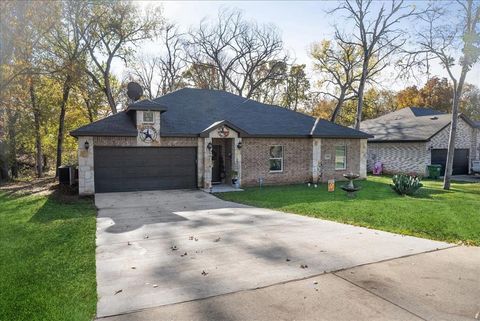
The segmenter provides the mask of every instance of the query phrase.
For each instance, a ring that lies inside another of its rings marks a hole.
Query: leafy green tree
[[[336,101],[336,105],[332,112],[331,116],[329,117],[332,122],[336,122],[338,116],[345,101],[353,100],[356,96],[356,87],[361,75],[361,58],[360,51],[353,45],[344,43],[339,41],[335,42],[325,40],[321,42],[313,44],[310,50],[310,55],[314,62],[314,70],[320,73],[322,77],[318,84],[323,89],[321,93],[330,97]]]
[[[144,14],[141,13],[139,7],[128,1],[102,0],[104,1],[89,2],[85,15],[89,18],[78,24],[79,32],[84,40],[89,52],[90,62],[86,64],[87,68],[86,71],[94,83],[105,95],[113,114],[117,113],[117,104],[114,94],[115,88],[112,87],[112,78],[111,69],[114,59],[119,59],[125,63],[132,58],[135,51],[134,46],[145,40],[154,38],[162,25],[163,21],[161,14],[160,7],[148,8]]]
[[[303,65],[291,65],[288,75],[286,79],[286,89],[283,95],[282,101],[283,105],[295,111],[297,111],[299,105],[306,101],[308,98],[308,92],[310,88],[310,83],[307,77],[305,70],[306,65],[302,64]]]

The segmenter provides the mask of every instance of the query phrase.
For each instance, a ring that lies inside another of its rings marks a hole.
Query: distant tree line
[[[224,90],[245,97],[326,118],[332,121],[358,128],[362,119],[376,117],[390,111],[412,105],[435,108],[447,112],[463,112],[474,119],[478,118],[479,88],[465,82],[466,74],[478,60],[478,23],[480,12],[478,4],[470,0],[450,4],[442,2],[419,8],[400,0],[375,4],[369,0],[341,0],[337,8],[328,14],[336,14],[344,20],[331,39],[319,39],[309,50],[313,70],[307,70],[306,64],[295,62],[285,48],[280,32],[276,26],[247,19],[240,10],[229,8],[221,9],[216,17],[203,19],[198,25],[186,30],[165,17],[160,6],[142,8],[132,1],[99,0],[94,1],[6,1],[0,4],[0,179],[14,177],[33,168],[37,177],[66,163],[76,163],[75,140],[67,134],[72,129],[115,113],[125,108],[128,102],[125,92],[126,82],[137,81],[144,89],[144,98],[152,99],[184,87]],[[428,66],[433,59],[439,61],[448,73],[450,79],[431,77],[421,89],[414,86],[396,92],[385,88],[379,83],[387,70],[395,68],[398,78],[429,74]],[[403,26],[413,20],[422,22],[422,30],[406,31]],[[121,76],[111,72],[115,65],[122,65],[126,71]],[[456,8],[457,25],[452,25],[452,8]],[[156,45],[147,54],[139,49],[152,44]],[[460,76],[456,76],[454,64],[461,68]]]

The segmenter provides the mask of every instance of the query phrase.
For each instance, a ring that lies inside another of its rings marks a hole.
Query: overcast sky
[[[332,14],[328,12],[338,4],[334,1],[161,1],[165,18],[169,21],[177,23],[185,32],[191,27],[197,26],[204,17],[215,17],[219,9],[225,7],[240,8],[247,19],[253,19],[260,23],[270,23],[276,25],[281,32],[285,47],[298,64],[306,64],[311,71],[311,60],[307,54],[311,43],[333,38],[333,27],[336,23],[342,25],[345,21],[339,13]],[[389,70],[384,76],[383,84],[388,88],[399,89],[411,84],[419,84],[411,79],[409,82],[394,80],[393,70]],[[467,81],[480,86],[480,62],[467,75]],[[160,49],[158,44],[151,43],[142,45],[141,51],[147,54],[153,54]],[[443,77],[447,76],[446,71],[437,63],[432,69],[432,73]],[[161,2],[149,1],[137,1],[138,5],[145,8],[151,5],[157,5]],[[120,76],[124,69],[120,62],[116,62],[114,71]],[[425,1],[410,1],[409,4],[419,6],[425,5]],[[413,22],[407,22],[401,27],[409,28]]]

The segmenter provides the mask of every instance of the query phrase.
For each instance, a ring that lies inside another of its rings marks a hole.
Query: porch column
[[[360,142],[360,165],[359,172],[360,178],[364,179],[367,178],[367,139],[361,139]]]
[[[313,138],[312,155],[312,182],[315,183],[317,182],[321,175],[321,139],[319,138]]]
[[[78,145],[78,171],[79,191],[79,195],[92,195],[95,193],[94,176],[94,146],[93,137],[89,136],[80,136],[77,141]],[[88,142],[90,148],[86,149],[85,147],[85,142]]]
[[[237,147],[240,142],[241,144],[242,140],[243,139],[238,137],[233,139],[233,143],[232,150],[234,157],[234,162],[233,167],[237,172],[238,184],[241,188],[242,180],[242,176],[241,155],[241,151],[242,149]]]
[[[211,150],[208,149],[208,144],[212,142],[212,138],[207,137],[203,139],[203,188],[207,189],[211,187],[212,173],[212,159]]]

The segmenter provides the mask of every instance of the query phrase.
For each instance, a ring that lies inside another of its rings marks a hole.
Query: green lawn
[[[247,188],[244,192],[237,192],[217,194],[223,199],[245,204],[331,220],[398,233],[452,242],[460,242],[480,246],[480,183],[453,183],[450,191],[442,190],[442,181],[423,181],[424,187],[413,197],[397,195],[390,187],[391,177],[370,177],[365,181],[357,181],[362,188],[356,199],[348,199],[340,186],[343,182],[337,183],[336,192],[328,193],[326,185],[322,184],[317,189],[303,185]]]
[[[46,321],[65,320],[72,321],[77,320],[88,321],[94,317],[96,306],[95,255],[95,209],[90,199],[66,203],[58,201],[54,196],[7,196],[6,192],[0,191],[0,320],[12,321],[17,320],[39,320]]]

